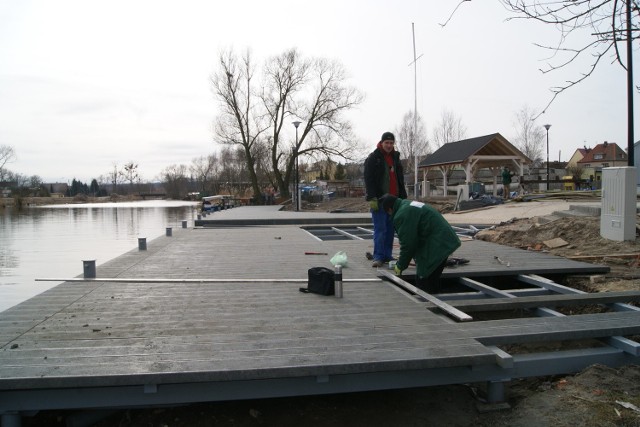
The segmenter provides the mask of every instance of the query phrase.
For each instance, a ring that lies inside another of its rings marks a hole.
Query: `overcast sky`
[[[14,147],[18,158],[8,168],[25,175],[38,175],[46,182],[69,182],[73,177],[87,183],[112,169],[114,163],[137,162],[144,181],[154,179],[170,164],[190,164],[192,159],[221,149],[213,143],[211,124],[217,112],[209,81],[221,49],[251,50],[256,58],[269,57],[296,46],[303,55],[340,60],[350,75],[350,82],[364,93],[367,100],[350,114],[358,139],[373,149],[383,131],[397,129],[404,114],[414,108],[414,92],[418,94],[418,113],[424,118],[429,137],[444,108],[461,117],[469,138],[499,132],[512,142],[515,136],[515,113],[526,105],[540,112],[551,98],[549,88],[578,77],[587,65],[570,67],[566,72],[542,74],[539,70],[550,57],[533,43],[557,43],[559,34],[555,28],[523,20],[505,21],[509,13],[495,0],[477,0],[463,3],[447,26],[441,28],[459,1],[432,1],[328,0],[312,3],[296,1],[182,1],[0,0],[0,143]],[[552,125],[549,134],[551,159],[568,160],[576,148],[609,141],[626,148],[626,73],[620,66],[606,59],[587,81],[561,95],[537,122]],[[418,57],[417,92],[414,88],[412,23],[415,23],[416,52]]]

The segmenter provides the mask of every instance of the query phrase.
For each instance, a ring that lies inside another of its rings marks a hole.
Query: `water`
[[[45,278],[70,278],[83,274],[83,260],[95,260],[98,272],[100,264],[138,247],[138,237],[146,237],[148,245],[154,238],[165,234],[167,227],[181,228],[184,219],[191,228],[196,216],[196,204],[192,202],[148,201],[144,202],[80,204],[76,205],[56,205],[26,208],[20,211],[9,209],[0,212],[0,312],[61,283],[35,280]]]

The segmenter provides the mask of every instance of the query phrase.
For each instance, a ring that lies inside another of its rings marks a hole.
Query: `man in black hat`
[[[402,199],[407,199],[407,194],[404,182],[403,170],[399,153],[394,149],[395,137],[392,132],[384,132],[376,148],[367,158],[364,165],[364,176],[366,191],[366,199],[370,205],[374,229],[374,239],[373,267],[381,267],[384,263],[393,259],[392,253],[394,238],[394,230],[390,215],[378,206],[378,199],[385,194],[390,194]]]

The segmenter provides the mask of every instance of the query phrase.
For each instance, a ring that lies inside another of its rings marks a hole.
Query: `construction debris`
[[[560,238],[556,238],[544,241],[543,240],[543,244],[552,249],[567,246],[569,243],[564,240]]]

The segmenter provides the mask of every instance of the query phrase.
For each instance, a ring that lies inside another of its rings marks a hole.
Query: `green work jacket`
[[[427,277],[461,245],[460,240],[448,222],[436,209],[429,205],[421,202],[398,199],[394,204],[392,218],[394,226],[400,242],[400,254],[396,265],[402,270],[406,269],[413,258],[416,262],[417,277]]]

